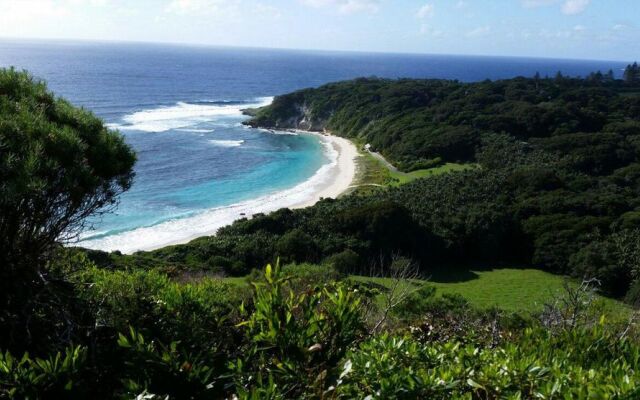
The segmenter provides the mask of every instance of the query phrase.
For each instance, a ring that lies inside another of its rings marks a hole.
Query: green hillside
[[[364,168],[355,195],[324,201],[306,210],[284,210],[238,222],[221,230],[217,236],[197,239],[188,244],[130,256],[91,253],[94,261],[113,266],[145,265],[166,270],[204,268],[239,277],[279,256],[285,262],[331,263],[333,259],[348,260],[347,273],[364,273],[372,260],[387,259],[394,254],[414,259],[428,276],[456,265],[472,270],[482,265],[520,265],[574,278],[597,278],[604,294],[634,302],[640,287],[635,287],[635,256],[640,238],[640,98],[630,95],[636,86],[596,73],[586,79],[566,78],[517,78],[493,82],[464,83],[439,80],[388,80],[371,78],[335,83],[276,97],[272,105],[258,110],[249,125],[269,127],[326,129],[355,141],[360,146],[366,143],[401,170],[396,170],[370,154],[361,157]]]
[[[371,146],[400,169],[369,153],[363,179],[379,185],[299,210],[283,210],[234,222],[214,235],[180,245],[127,255],[68,247],[68,243],[95,217],[117,205],[118,196],[131,186],[135,155],[120,134],[107,128],[98,117],[59,98],[27,73],[0,69],[0,360],[0,399],[419,399],[635,399],[640,397],[640,330],[635,317],[640,291],[640,100],[637,96],[640,68],[629,65],[624,82],[599,73],[584,79],[519,78],[495,82],[465,83],[446,81],[358,79],[281,96],[270,107],[256,111],[252,126],[324,128]]]

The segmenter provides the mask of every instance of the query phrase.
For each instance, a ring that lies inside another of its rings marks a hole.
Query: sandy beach
[[[337,153],[337,162],[330,173],[330,177],[324,184],[317,187],[317,190],[311,198],[298,204],[293,204],[288,208],[302,208],[312,206],[318,201],[323,198],[336,198],[347,190],[354,182],[356,175],[356,159],[359,155],[356,147],[350,140],[332,135],[309,132],[305,132],[302,134],[309,134],[318,136],[321,140],[329,143]]]
[[[268,213],[284,208],[302,208],[311,206],[323,198],[336,198],[351,186],[356,176],[356,159],[359,155],[356,146],[349,140],[332,135],[309,132],[296,132],[296,134],[311,135],[318,137],[325,147],[325,151],[330,161],[324,165],[309,179],[292,188],[236,204],[211,209],[190,217],[172,220],[150,227],[140,228],[114,236],[83,242],[83,247],[109,251],[117,250],[127,254],[139,251],[149,251],[167,246],[186,243],[198,237],[215,235],[219,228],[230,224],[239,219],[248,218],[259,213]]]

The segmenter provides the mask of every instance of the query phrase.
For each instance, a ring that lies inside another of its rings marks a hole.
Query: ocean
[[[254,211],[267,212],[302,201],[326,176],[326,167],[336,160],[332,149],[315,136],[250,129],[243,126],[241,109],[268,104],[276,95],[329,82],[365,76],[456,79],[462,81],[509,78],[514,76],[553,75],[558,71],[571,76],[583,76],[593,71],[611,69],[620,77],[625,62],[434,55],[378,54],[145,44],[19,40],[0,40],[0,67],[12,66],[30,71],[33,75],[48,82],[49,88],[78,106],[91,110],[111,127],[120,131],[138,154],[134,186],[121,197],[117,210],[91,222],[93,227],[82,233],[78,245],[96,249],[130,252],[188,240]]]

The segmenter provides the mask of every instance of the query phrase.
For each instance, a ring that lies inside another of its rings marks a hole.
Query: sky
[[[640,59],[640,0],[0,0],[0,37],[184,43],[206,45],[413,53],[522,56],[630,61]]]

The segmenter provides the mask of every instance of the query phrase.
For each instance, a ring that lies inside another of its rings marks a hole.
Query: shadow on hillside
[[[477,265],[475,266],[464,267],[446,266],[436,267],[427,271],[427,279],[432,282],[439,283],[454,283],[465,282],[477,279],[480,277],[477,272],[488,272],[496,270],[508,268],[511,269],[521,269],[530,268],[532,267],[520,266],[515,266],[511,265],[507,266],[499,266]]]

